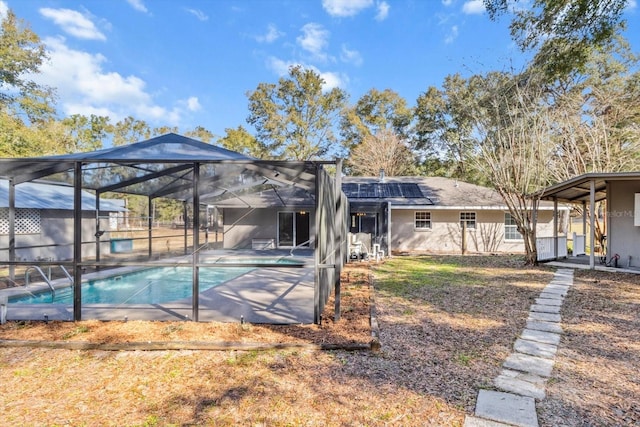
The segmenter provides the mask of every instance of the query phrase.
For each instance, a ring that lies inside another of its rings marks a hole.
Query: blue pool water
[[[188,267],[161,267],[142,270],[117,276],[87,282],[82,285],[82,304],[150,304],[163,303],[192,296],[192,269]],[[254,268],[230,267],[228,268],[200,268],[199,287],[200,291],[204,291],[248,272]],[[30,296],[11,298],[10,303],[34,304],[39,303],[73,304],[73,289],[69,287],[56,290],[54,299],[49,291]]]

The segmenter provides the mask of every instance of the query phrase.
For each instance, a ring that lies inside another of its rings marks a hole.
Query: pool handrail
[[[48,286],[51,290],[52,294],[52,297],[55,298],[55,289],[53,285],[50,280],[40,267],[35,265],[31,265],[33,266],[28,266],[26,270],[25,271],[25,286],[26,288],[29,284],[29,275],[30,269],[33,269],[37,271],[42,277]]]

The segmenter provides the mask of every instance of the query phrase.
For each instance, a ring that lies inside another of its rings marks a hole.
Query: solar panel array
[[[423,195],[418,185],[414,183],[343,183],[342,188],[347,198],[351,198],[355,199],[360,198],[422,198]]]

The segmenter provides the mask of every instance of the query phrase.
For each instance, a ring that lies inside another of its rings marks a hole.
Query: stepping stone
[[[561,309],[560,305],[549,305],[537,304],[533,304],[530,309],[532,311],[546,313],[560,313],[560,309]]]
[[[543,291],[539,296],[539,298],[544,299],[554,299],[561,302],[562,303],[564,299],[564,295],[556,293],[551,293],[545,292]]]
[[[520,371],[545,377],[549,377],[553,369],[554,360],[543,358],[515,352],[510,355],[506,360],[503,365],[504,368]]]
[[[512,425],[523,427],[538,427],[538,423],[534,399],[530,397],[520,396],[514,394],[482,389],[479,392],[476,407],[475,416]]]
[[[509,427],[511,425],[498,422],[467,415],[465,418],[465,421],[463,427]]]
[[[553,298],[536,298],[535,302],[536,304],[547,305],[552,305],[561,306],[563,301],[561,300],[563,299]]]
[[[501,373],[494,381],[495,386],[505,391],[524,396],[532,397],[540,400],[544,399],[546,395],[545,390],[545,386],[546,380],[538,375],[533,375],[507,369],[503,369]]]
[[[526,328],[539,331],[550,332],[558,334],[562,333],[563,331],[560,323],[554,322],[540,321],[532,320],[528,320],[526,324]]]
[[[557,333],[543,331],[531,329],[524,329],[520,337],[521,338],[526,340],[539,342],[542,343],[558,345],[560,341],[561,336]]]
[[[528,318],[528,320],[536,321],[555,322],[560,322],[561,318],[560,314],[550,313],[530,312]]]
[[[530,355],[544,358],[553,359],[557,351],[557,346],[553,344],[547,344],[534,341],[530,341],[522,339],[517,339],[514,345],[514,350],[518,352]]]
[[[548,286],[543,289],[543,293],[560,295],[564,297],[565,296],[566,296],[568,289],[564,288],[565,289],[553,288]]]

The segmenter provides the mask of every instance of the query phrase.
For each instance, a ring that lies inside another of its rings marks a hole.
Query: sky
[[[339,87],[347,93],[352,104],[371,89],[395,91],[414,107],[418,96],[432,86],[441,87],[446,76],[459,73],[465,76],[495,70],[520,70],[526,60],[509,35],[509,15],[491,22],[480,0],[76,0],[0,0],[0,17],[10,9],[32,29],[46,45],[49,57],[35,80],[56,89],[59,115],[63,117],[74,114],[110,116],[112,124],[128,116],[147,122],[151,127],[176,126],[183,133],[201,125],[220,138],[226,134],[225,129],[241,126],[253,133],[246,121],[248,114],[248,93],[255,90],[260,83],[276,83],[294,64],[313,69],[325,80],[325,89]],[[628,28],[625,34],[634,52],[640,53],[640,10],[636,0],[631,0],[625,12]]]

